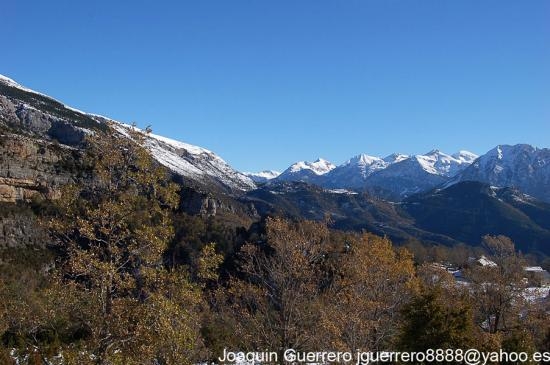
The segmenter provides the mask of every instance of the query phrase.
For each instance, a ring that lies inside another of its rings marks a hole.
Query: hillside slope
[[[52,98],[24,87],[9,78],[0,75],[0,125],[6,133],[12,133],[49,141],[55,141],[63,145],[74,147],[80,146],[86,133],[92,133],[96,131],[107,131],[112,127],[120,133],[124,134],[126,129],[131,127],[108,118],[92,114],[85,113],[67,106]],[[188,183],[206,190],[219,190],[225,193],[237,194],[255,188],[255,183],[248,177],[232,168],[221,158],[214,153],[203,148],[151,134],[147,138],[147,146],[150,150],[154,158]]]

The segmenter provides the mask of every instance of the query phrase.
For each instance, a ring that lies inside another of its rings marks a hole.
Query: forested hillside
[[[129,138],[114,134],[97,133],[85,139],[85,152],[78,161],[83,178],[62,187],[56,199],[34,198],[31,205],[48,240],[43,249],[14,248],[2,250],[0,290],[1,301],[2,363],[9,364],[18,361],[30,364],[56,363],[71,364],[189,364],[216,360],[225,348],[246,350],[291,348],[309,350],[329,348],[346,351],[398,349],[418,351],[430,348],[465,348],[472,346],[487,350],[531,351],[549,348],[548,299],[525,297],[524,258],[515,252],[512,241],[502,236],[487,236],[483,243],[495,266],[479,266],[456,254],[438,258],[461,266],[469,286],[458,285],[448,271],[432,263],[421,264],[407,249],[393,246],[390,240],[368,233],[353,233],[330,230],[324,222],[268,218],[259,224],[236,229],[210,219],[188,216],[178,211],[179,188],[138,142],[145,136],[137,132]],[[490,291],[484,290],[487,279],[496,286]]]

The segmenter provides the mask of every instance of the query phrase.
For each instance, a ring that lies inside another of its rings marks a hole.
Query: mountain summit
[[[320,158],[313,162],[301,161],[293,164],[279,175],[276,179],[280,181],[302,181],[316,184],[321,181],[321,177],[335,168],[335,165],[326,160]]]
[[[459,174],[452,180],[450,184],[462,181],[480,181],[494,186],[503,187],[514,187],[519,189],[523,192],[545,201],[550,202],[550,149],[546,148],[537,148],[527,144],[518,144],[516,145],[499,145],[489,151],[478,159],[466,169]]]

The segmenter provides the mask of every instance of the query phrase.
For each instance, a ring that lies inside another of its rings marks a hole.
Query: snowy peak
[[[490,170],[497,175],[507,171],[513,170],[519,166],[523,165],[530,166],[534,169],[545,166],[549,162],[547,154],[548,154],[548,149],[539,149],[530,145],[524,144],[519,144],[515,145],[499,145],[492,149],[482,156],[476,162],[474,165],[486,173]]]
[[[442,154],[442,152],[438,149],[433,149],[431,150],[424,155],[426,156],[436,155],[435,156]]]
[[[395,153],[383,158],[375,157],[363,154],[354,157],[337,168],[346,167],[350,168],[359,167],[363,176],[366,177],[377,171],[387,169],[390,165],[397,164],[406,170],[405,166],[417,166],[429,174],[448,176],[453,175],[474,161],[478,156],[468,151],[461,151],[452,155],[445,154],[436,148],[423,155],[407,155]],[[405,175],[408,172],[404,171]]]
[[[411,156],[397,153],[393,153],[393,154],[387,156],[383,158],[384,161],[388,163],[393,163],[402,161],[410,157]]]
[[[423,170],[431,174],[449,177],[456,175],[457,173],[461,171],[473,162],[478,156],[468,151],[461,151],[452,155],[449,155],[440,151],[440,150],[435,149],[423,155],[416,155],[412,157],[421,166]]]
[[[474,160],[478,158],[479,156],[471,152],[463,150],[453,154],[452,157],[459,161],[463,163],[470,164],[474,162]]]
[[[456,183],[462,181],[478,181],[500,187],[514,187],[519,189],[523,192],[545,201],[550,202],[550,149],[546,148],[537,148],[527,144],[519,144],[515,145],[499,145],[489,151],[477,159],[466,169],[455,177],[450,184]]]
[[[335,165],[326,160],[320,158],[313,162],[301,161],[292,165],[277,177],[276,180],[287,181],[303,181],[318,184],[323,176],[335,168]]]
[[[326,160],[320,158],[313,162],[301,161],[294,164],[289,167],[285,172],[288,171],[294,173],[299,172],[303,170],[309,170],[318,175],[322,175],[326,173],[335,168],[335,165]]]
[[[270,180],[277,178],[281,173],[277,171],[271,170],[265,170],[263,171],[254,173],[252,172],[245,172],[244,174],[257,183],[264,183]]]
[[[499,145],[487,152],[483,157],[484,159],[491,158],[495,158],[499,160],[514,161],[518,160],[532,157],[536,154],[539,149],[530,145],[526,144],[517,144],[515,145]]]
[[[475,155],[464,153],[462,159],[456,158],[439,150],[435,149],[423,154],[395,158],[398,162],[391,163],[385,168],[375,172],[366,180],[364,185],[366,189],[374,192],[390,200],[400,200],[410,195],[426,191],[434,188],[446,182],[469,165],[468,160]]]
[[[368,154],[361,154],[356,156],[355,156],[345,163],[345,164],[349,165],[368,166],[369,166],[375,163],[379,163],[383,161],[381,158],[367,155]]]
[[[365,154],[361,154],[353,157],[329,173],[331,180],[331,185],[337,184],[337,180],[354,179],[364,179],[376,171],[386,168],[390,163],[379,157],[372,156]]]
[[[298,181],[312,183],[328,189],[349,189],[373,191],[379,193],[383,191],[386,197],[401,197],[436,187],[465,168],[478,157],[469,151],[461,151],[451,156],[436,149],[424,154],[411,156],[397,153],[382,158],[365,154],[356,155],[337,167],[323,160],[319,160],[314,163],[304,162],[299,162],[291,166],[275,180]],[[318,166],[326,163],[327,168],[319,172],[312,165]]]

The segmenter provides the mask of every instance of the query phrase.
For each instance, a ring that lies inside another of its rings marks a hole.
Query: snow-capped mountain
[[[324,170],[320,174],[312,171],[311,163],[299,162],[288,168],[277,180],[309,182],[328,188],[339,188],[371,191],[388,198],[399,199],[412,194],[430,189],[444,183],[451,177],[463,170],[476,159],[477,155],[467,151],[461,151],[450,156],[438,150],[433,150],[425,154],[412,156],[395,153],[383,158],[361,154],[354,157],[336,167]]]
[[[408,155],[397,153],[393,153],[383,158],[384,161],[389,164],[402,161],[410,157]]]
[[[38,137],[55,139],[64,144],[77,145],[85,133],[98,129],[106,131],[112,125],[119,133],[127,135],[124,131],[133,127],[102,116],[88,113],[69,107],[58,101],[45,95],[24,87],[13,80],[4,76],[0,75],[0,122],[5,121],[10,127],[34,133]],[[214,153],[206,149],[153,134],[148,134],[146,141],[147,147],[158,162],[170,169],[173,173],[202,185],[216,186],[227,192],[237,192],[253,189],[257,186],[250,178],[232,168],[221,158]]]
[[[313,162],[301,161],[292,165],[280,174],[276,179],[279,181],[300,181],[314,183],[318,183],[321,181],[321,177],[335,168],[335,165],[326,160],[320,158]]]
[[[462,181],[480,181],[494,186],[503,187],[515,187],[523,192],[545,201],[550,202],[550,149],[546,148],[537,148],[527,144],[519,144],[515,145],[499,145],[477,159],[476,161],[450,181],[448,185]]]
[[[165,166],[178,175],[203,183],[207,180],[212,180],[232,189],[240,191],[247,191],[256,187],[255,183],[247,176],[231,168],[224,160],[214,153],[204,148],[192,145],[154,134],[151,133],[146,136],[146,143],[154,158],[160,163]],[[117,129],[129,128],[130,126],[121,124]]]
[[[474,162],[479,156],[471,152],[463,150],[460,151],[452,155],[452,157],[461,163],[463,163],[470,164]]]
[[[382,195],[390,198],[399,199],[413,194],[431,189],[441,184],[445,183],[448,179],[469,166],[477,156],[475,154],[465,151],[460,152],[452,156],[444,153],[438,150],[434,150],[422,155],[414,155],[390,164],[385,168],[373,174],[365,183],[365,187],[369,190],[373,190],[378,192]]]
[[[222,185],[238,191],[247,191],[256,187],[255,183],[247,176],[235,170],[216,154],[208,150],[156,135],[150,135],[147,142],[154,158],[169,169],[178,174],[202,182],[207,177],[222,184]]]
[[[423,155],[412,156],[412,159],[416,161],[423,170],[431,174],[450,177],[455,175],[473,162],[478,156],[468,151],[461,151],[455,154],[451,155],[446,154],[436,149],[429,152]]]
[[[359,189],[364,188],[368,177],[377,171],[385,169],[391,164],[406,158],[409,156],[394,154],[383,159],[379,157],[370,156],[365,154],[360,154],[352,158],[329,172],[323,179],[323,186],[337,188],[343,188]]]
[[[277,177],[281,174],[280,172],[272,170],[264,170],[264,171],[253,173],[255,172],[244,172],[244,174],[257,183],[264,183]]]

